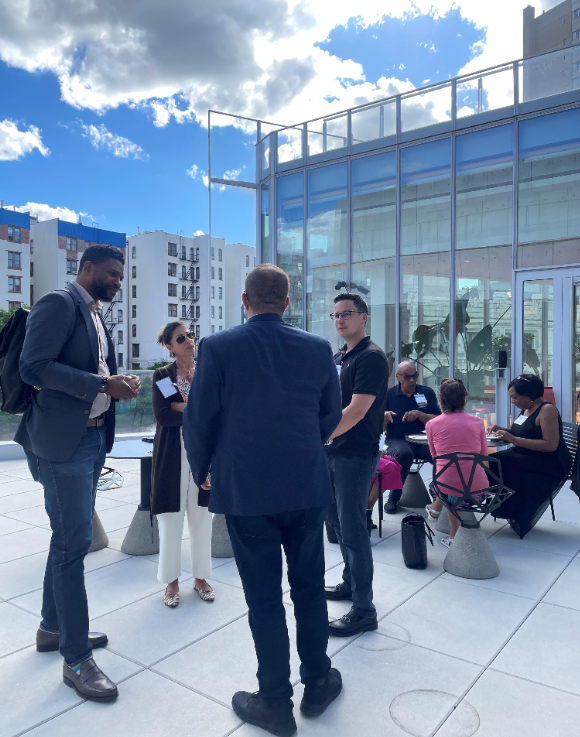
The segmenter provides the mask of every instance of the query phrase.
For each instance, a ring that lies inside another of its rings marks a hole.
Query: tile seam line
[[[576,557],[580,551],[580,546],[574,554],[569,555],[562,553],[557,553],[532,547],[526,547],[524,548],[520,548],[520,550],[531,550],[542,553],[550,555],[556,555],[561,557],[572,558]],[[500,541],[494,540],[494,544],[502,545],[505,547],[517,547],[517,542],[513,543],[505,543]]]
[[[479,675],[464,692],[454,705],[431,733],[429,737],[435,737],[458,706],[468,695],[479,681],[487,670],[497,670],[491,668],[492,665],[516,634],[535,611],[542,601],[540,598],[534,605],[513,631],[506,641],[500,647],[492,657]],[[570,565],[573,559],[573,557],[556,578],[548,590],[550,590],[564,573]]]
[[[551,685],[528,678],[494,668],[489,667],[487,670],[496,673],[529,683],[553,690],[580,699],[580,693],[576,693]]]

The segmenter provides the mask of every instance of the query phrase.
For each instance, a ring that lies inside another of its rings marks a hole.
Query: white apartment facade
[[[0,279],[0,309],[8,310],[31,304],[30,279],[30,217],[28,213],[21,213],[0,207],[0,244],[3,274]]]
[[[247,319],[241,299],[241,295],[245,287],[245,280],[248,273],[254,268],[256,260],[256,250],[254,246],[248,246],[241,243],[225,245],[225,279],[226,283],[225,302],[225,327],[229,328],[242,323]]]

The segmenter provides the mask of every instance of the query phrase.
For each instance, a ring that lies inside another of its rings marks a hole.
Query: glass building
[[[500,351],[506,351],[512,376],[526,370],[540,375],[553,394],[565,420],[580,421],[580,80],[580,46],[514,62],[291,127],[236,118],[234,124],[256,138],[255,178],[237,183],[210,175],[210,207],[217,188],[254,189],[258,262],[276,263],[290,275],[291,299],[285,320],[324,337],[337,349],[339,342],[330,314],[335,296],[344,289],[361,294],[369,305],[368,333],[385,350],[392,368],[405,357],[417,362],[421,382],[436,388],[444,377],[460,376],[469,390],[468,410],[495,422],[494,372]],[[209,114],[210,139],[221,132]],[[210,158],[216,151],[210,142]]]

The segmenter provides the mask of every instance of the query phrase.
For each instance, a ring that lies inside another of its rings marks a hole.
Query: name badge
[[[514,422],[514,424],[519,425],[523,425],[528,418],[526,416],[522,415],[521,414]]]
[[[414,397],[416,402],[419,407],[425,407],[427,406],[427,402],[426,397],[422,394],[418,394],[418,393],[414,395]]]

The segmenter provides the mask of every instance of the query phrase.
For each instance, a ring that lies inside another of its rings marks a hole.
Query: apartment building
[[[30,275],[31,271],[30,260],[31,241],[30,236],[30,217],[28,213],[20,213],[0,206],[0,243],[3,252],[1,256],[5,273],[0,282],[0,308],[6,310],[20,307],[24,304],[31,305]]]
[[[78,265],[83,253],[90,245],[107,244],[126,249],[126,234],[56,219],[38,222],[36,218],[30,216],[30,253],[29,258],[30,298],[29,305],[51,291],[64,288],[68,283],[77,279]],[[118,367],[127,368],[127,328],[126,287],[122,286],[113,303],[105,303],[102,313],[104,321],[115,347]],[[125,271],[126,276],[128,267],[126,262]]]
[[[225,327],[229,328],[242,323],[247,319],[241,299],[241,295],[245,287],[245,279],[250,270],[255,266],[256,260],[255,246],[248,246],[241,243],[225,245],[225,276],[226,286],[224,311],[225,309]]]

